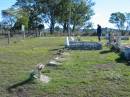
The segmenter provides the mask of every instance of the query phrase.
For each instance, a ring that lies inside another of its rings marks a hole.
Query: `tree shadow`
[[[12,89],[16,89],[18,87],[29,83],[33,81],[34,79],[33,74],[29,74],[31,75],[25,80],[12,85],[13,86],[11,86],[7,88],[7,89],[10,93]]]
[[[64,50],[64,47],[59,48],[51,49],[48,51],[53,51]]]

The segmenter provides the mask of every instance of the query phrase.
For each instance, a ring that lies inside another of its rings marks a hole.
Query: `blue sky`
[[[99,24],[103,27],[110,27],[114,28],[113,24],[110,24],[108,21],[111,14],[111,13],[116,12],[123,12],[121,13],[129,12],[130,14],[130,0],[92,0],[96,3],[95,6],[93,8],[95,12],[95,14],[92,19],[93,24],[94,22],[95,28],[97,24]]]
[[[16,2],[16,0],[0,0],[0,13],[2,9],[3,10],[8,8]],[[1,12],[0,15],[0,21],[2,17],[1,16]]]
[[[95,28],[97,24],[99,24],[103,27],[110,27],[114,28],[114,26],[108,22],[109,18],[111,13],[115,12],[119,12],[119,11],[124,13],[126,12],[130,12],[130,0],[119,0],[121,1],[117,0],[92,0],[96,3],[94,7],[93,7],[95,14],[92,18],[92,23],[93,21]],[[15,3],[16,0],[0,0],[0,11],[4,9],[7,9],[8,8]],[[1,14],[0,16],[0,21],[1,19]]]

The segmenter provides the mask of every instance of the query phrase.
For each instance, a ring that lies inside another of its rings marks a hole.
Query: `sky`
[[[2,19],[1,14],[1,10],[7,9],[17,1],[15,0],[0,0],[0,22]]]
[[[121,13],[129,12],[130,14],[130,0],[91,0],[94,1],[96,3],[94,7],[93,7],[95,14],[92,18],[91,22],[92,21],[94,25],[94,28],[96,28],[96,25],[99,24],[103,27],[109,27],[114,28],[113,24],[110,24],[109,21],[108,21],[111,14],[111,13],[116,12],[123,12]],[[8,8],[16,2],[16,0],[0,0],[0,11]],[[0,20],[2,19],[0,14]]]
[[[115,28],[115,26],[113,24],[109,23],[109,20],[111,13],[118,12],[127,13],[125,12],[129,13],[128,12],[130,13],[130,0],[92,0],[96,3],[94,7],[93,7],[95,14],[92,18],[92,22],[94,23],[94,27],[98,26],[96,25],[99,24],[103,27],[106,27]]]

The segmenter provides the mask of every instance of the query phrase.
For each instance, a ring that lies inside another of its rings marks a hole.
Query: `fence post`
[[[10,44],[10,31],[8,31],[8,44]]]

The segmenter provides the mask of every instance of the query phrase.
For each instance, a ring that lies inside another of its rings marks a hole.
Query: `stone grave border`
[[[109,46],[110,46],[112,50],[117,51],[120,53],[120,56],[125,58],[125,60],[130,61],[130,45],[123,45],[121,44],[121,40],[129,40],[129,37],[127,36],[122,36],[116,35],[118,36],[112,36],[110,37],[111,41],[110,39],[111,43],[110,41]],[[112,37],[113,39],[111,39]],[[115,38],[113,38],[113,37],[114,37]]]
[[[102,48],[102,44],[99,42],[89,42],[76,40],[74,37],[66,37],[65,45],[65,49],[66,48],[73,50],[101,50]]]

